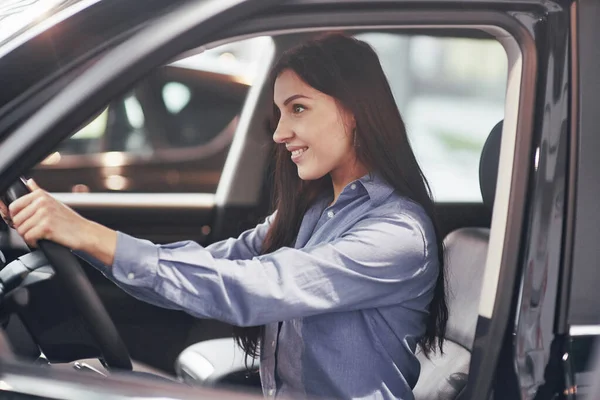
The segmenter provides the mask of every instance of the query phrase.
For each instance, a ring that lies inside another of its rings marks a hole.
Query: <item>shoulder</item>
[[[383,202],[372,210],[365,217],[365,221],[370,219],[384,221],[392,226],[391,231],[397,234],[398,239],[405,241],[411,240],[415,246],[418,244],[422,248],[424,256],[433,254],[437,254],[437,239],[433,221],[421,205],[403,196],[393,193]]]
[[[413,224],[415,229],[421,232],[424,240],[436,242],[435,228],[431,218],[420,204],[408,198],[397,193],[392,185],[390,185],[379,173],[370,173],[359,180],[363,185],[369,194],[372,207],[366,218],[388,217],[391,221],[408,222]]]

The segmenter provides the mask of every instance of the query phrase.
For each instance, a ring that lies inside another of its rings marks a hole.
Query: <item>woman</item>
[[[200,318],[213,318],[239,326],[235,336],[248,355],[260,354],[261,381],[266,396],[292,394],[341,398],[393,398],[410,399],[421,369],[415,355],[418,346],[427,354],[441,348],[447,319],[442,245],[433,221],[433,206],[428,187],[410,146],[405,129],[376,53],[365,43],[342,34],[329,34],[285,52],[272,71],[276,152],[274,213],[254,229],[205,248],[191,241],[159,246],[107,228],[81,217],[32,183],[33,192],[10,205],[10,215],[16,229],[31,246],[44,237],[71,248],[131,294],[139,298],[164,307],[183,310]]]

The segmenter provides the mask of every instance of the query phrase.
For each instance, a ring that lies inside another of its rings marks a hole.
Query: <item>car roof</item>
[[[28,1],[18,0],[6,0],[0,7],[0,55],[8,52],[10,48],[17,48],[19,43],[24,43],[30,38],[87,7],[101,0],[32,0]]]
[[[138,2],[111,0],[51,0],[60,4],[48,11],[50,16],[42,21],[28,23],[26,19],[22,20],[20,29],[13,25],[12,33],[6,32],[3,40],[0,32],[0,69],[3,75],[3,81],[7,83],[0,92],[0,118],[10,105],[18,104],[20,98],[30,92],[37,92],[54,80],[59,73],[63,73],[74,61],[91,60],[112,44],[123,40],[149,21],[164,13],[168,9],[179,4],[181,0],[144,0],[142,8]],[[4,9],[4,20],[15,17],[10,15],[3,5],[0,9],[0,19]]]

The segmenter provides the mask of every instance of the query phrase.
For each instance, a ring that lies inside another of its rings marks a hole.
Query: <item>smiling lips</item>
[[[286,148],[288,149],[287,150],[291,152],[291,158],[293,162],[298,163],[304,153],[308,148],[308,147],[295,146],[291,146]]]

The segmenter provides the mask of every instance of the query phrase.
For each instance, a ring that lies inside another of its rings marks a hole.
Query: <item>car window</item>
[[[215,193],[240,113],[257,67],[266,60],[263,55],[273,50],[271,39],[266,36],[229,43],[156,69],[129,92],[112,102],[88,124],[61,145],[33,171],[33,176],[48,190],[56,192],[139,192],[143,193],[176,192]],[[387,32],[368,32],[355,35],[371,44],[379,56],[400,111],[405,121],[411,143],[437,202],[481,202],[478,172],[479,157],[486,139],[493,126],[503,118],[507,70],[506,52],[496,40],[490,39],[429,36]]]
[[[192,192],[215,193],[225,160],[248,90],[252,83],[255,69],[271,49],[272,43],[267,36],[227,44],[175,62],[152,71],[130,91],[115,99],[92,120],[68,139],[63,141],[33,172],[33,176],[44,187],[53,192],[131,192],[146,193],[169,192]]]
[[[402,116],[406,124],[408,135],[422,169],[429,182],[437,202],[481,202],[478,170],[479,160],[483,146],[493,126],[503,119],[505,94],[507,83],[507,56],[501,44],[495,40],[396,34],[397,33],[363,33],[356,36],[368,42],[378,54]]]

